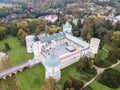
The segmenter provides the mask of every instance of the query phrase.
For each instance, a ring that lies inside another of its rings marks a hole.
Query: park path
[[[81,90],[86,87],[90,84],[100,75],[105,71],[103,70],[105,70],[109,68],[114,68],[116,66],[120,64],[120,60],[118,60],[118,62],[108,67],[104,68],[100,68],[94,65],[94,69],[95,68],[97,72],[96,76],[91,79],[91,80],[84,84],[84,86],[79,90]]]

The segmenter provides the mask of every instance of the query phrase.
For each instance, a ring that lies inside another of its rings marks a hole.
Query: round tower
[[[60,64],[60,60],[57,56],[53,55],[49,55],[45,61],[45,78],[53,77],[54,79],[59,80],[61,77]]]
[[[100,42],[101,41],[97,38],[91,38],[90,45],[90,49],[93,54],[96,54],[98,51],[99,46]]]
[[[32,35],[27,35],[26,38],[26,43],[27,51],[28,53],[32,53],[33,51],[33,40],[34,36]]]

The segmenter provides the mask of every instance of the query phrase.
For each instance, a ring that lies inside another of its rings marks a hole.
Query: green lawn
[[[92,86],[93,90],[120,90],[120,88],[116,89],[112,89],[100,83],[96,80],[94,81],[89,85]]]
[[[114,68],[120,71],[120,65],[119,65]]]
[[[101,60],[105,60],[107,58],[108,54],[107,52],[102,49],[103,50],[99,50]]]
[[[77,63],[73,64],[61,70],[61,78],[59,82],[61,86],[62,84],[62,87],[64,83],[69,77],[70,76],[74,77],[75,79],[79,79],[80,81],[80,72],[79,74],[76,70],[76,67]]]
[[[114,90],[112,89],[111,89],[108,87],[100,83],[96,80],[94,81],[89,85],[92,86],[93,90]]]
[[[18,73],[17,76],[18,79],[21,87],[21,90],[40,90],[40,86],[43,84],[44,80],[44,75],[45,77],[44,73],[44,69],[43,64],[42,66],[41,64],[37,66],[32,68],[29,68],[25,70],[21,73]],[[11,48],[11,50],[7,52],[8,54],[12,65],[16,65],[28,60],[33,58],[33,54],[29,54],[26,52],[26,48],[25,46],[21,46],[20,43],[17,38],[10,36],[9,35],[8,39],[0,41],[0,50],[4,47],[4,43],[6,42],[10,44],[9,45]]]
[[[12,65],[16,65],[21,63],[25,61],[33,58],[33,54],[31,54],[27,53],[26,47],[25,46],[21,46],[20,43],[17,38],[9,36],[8,39],[0,41],[0,50],[5,47],[4,46],[5,41],[7,43],[9,43],[9,45],[11,48],[11,49],[8,53],[10,60],[10,61]]]
[[[107,44],[106,44],[102,47],[108,50],[113,50],[114,49],[111,45]]]
[[[63,88],[64,83],[69,77],[70,76],[71,76],[76,79],[79,80],[80,80],[85,83],[86,81],[87,83],[90,79],[91,81],[91,79],[93,76],[87,73],[80,73],[76,71],[76,67],[78,63],[79,62],[76,63],[71,65],[61,70],[61,78],[59,82],[60,86],[61,84]]]
[[[21,86],[21,90],[40,90],[41,85],[45,84],[44,83],[45,76],[45,72],[44,68],[42,64],[40,64],[30,69],[29,68],[25,70],[21,73],[17,74],[17,76],[19,80]]]

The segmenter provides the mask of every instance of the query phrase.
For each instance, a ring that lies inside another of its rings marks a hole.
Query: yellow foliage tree
[[[41,90],[62,90],[60,84],[59,86],[57,82],[54,78],[50,77],[45,80],[45,85],[41,87]]]

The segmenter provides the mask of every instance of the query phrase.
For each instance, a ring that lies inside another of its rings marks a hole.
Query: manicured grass
[[[35,66],[37,67],[29,68],[25,70],[21,73],[19,73],[18,72],[17,77],[20,83],[21,90],[40,90],[40,86],[44,83],[45,76],[44,78],[45,75],[44,74],[45,71],[43,65],[40,64],[40,65]],[[9,45],[11,48],[10,52],[9,50],[8,53],[9,57],[12,65],[16,65],[28,60],[33,58],[33,54],[28,54],[26,50],[26,47],[25,46],[21,46],[19,40],[15,37],[13,37],[9,36],[8,39],[0,41],[0,48],[1,50],[4,46],[5,41],[6,42],[10,44]]]
[[[99,51],[101,60],[105,60],[107,58],[108,54],[107,52],[102,49],[102,50]]]
[[[10,59],[10,61],[12,65],[16,65],[21,63],[25,61],[33,58],[33,54],[31,54],[27,53],[26,47],[25,46],[21,46],[19,40],[15,37],[9,36],[8,39],[7,39],[0,41],[0,50],[4,48],[4,44],[5,42],[10,44],[8,45],[12,48],[10,49],[12,50],[8,51],[8,55]]]
[[[73,64],[61,70],[61,78],[59,82],[61,86],[62,85],[63,88],[64,83],[69,77],[70,76],[74,77],[76,79],[80,80],[80,73],[76,71],[76,67],[78,63],[74,63],[76,64]]]
[[[120,90],[120,88],[116,89],[112,89],[100,83],[96,80],[95,80],[89,85],[92,86],[93,90]]]
[[[92,86],[93,90],[114,90],[100,83],[96,80],[95,80],[89,85]]]
[[[113,47],[111,46],[112,45],[106,44],[102,47],[104,48],[108,50],[108,51],[113,50]]]
[[[119,65],[114,68],[115,69],[120,71],[120,65]]]
[[[17,76],[19,80],[21,86],[21,90],[40,90],[40,88],[44,83],[45,76],[45,72],[44,68],[42,64],[40,64],[34,67],[29,69],[29,68],[25,70],[21,73],[18,73]]]

